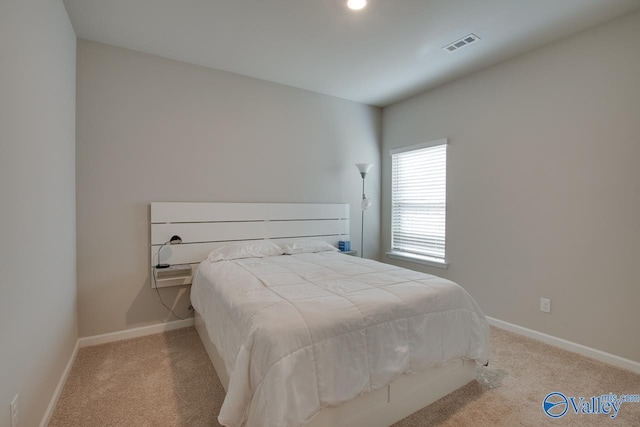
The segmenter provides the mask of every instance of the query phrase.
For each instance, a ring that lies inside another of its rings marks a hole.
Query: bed
[[[341,205],[267,205],[264,210],[271,212],[263,225],[270,230],[276,229],[273,213],[286,217],[284,227],[297,228],[294,232],[262,232],[263,238],[238,239],[210,242],[194,241],[194,245],[206,245],[214,257],[198,253],[201,260],[195,271],[191,296],[196,313],[196,327],[227,394],[218,420],[225,426],[387,426],[462,386],[474,379],[475,364],[487,362],[489,329],[483,314],[471,297],[459,285],[441,278],[339,253],[328,245],[348,237],[348,207]],[[154,225],[177,225],[164,232],[185,232],[184,210],[201,210],[202,206],[171,206],[173,222],[160,222],[152,204],[152,244],[164,238],[154,238]],[[199,225],[225,222],[227,230],[237,222],[241,230],[252,220],[205,221],[188,214]],[[227,209],[256,212],[255,204],[230,207],[225,203]],[[311,218],[302,212],[322,212],[323,218]],[[180,260],[180,251],[171,251],[169,261]],[[338,221],[341,226],[330,225],[322,221]],[[237,250],[247,252],[235,258]],[[313,230],[299,235],[304,228]],[[193,247],[185,252],[196,253]]]

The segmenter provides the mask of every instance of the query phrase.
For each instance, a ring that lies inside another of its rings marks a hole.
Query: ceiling
[[[360,11],[351,11],[345,5],[345,0],[63,0],[78,37],[309,90],[376,106],[385,106],[508,58],[628,12],[640,6],[640,0],[369,0],[368,6]],[[452,53],[444,51],[442,47],[470,33],[478,35],[482,40]]]

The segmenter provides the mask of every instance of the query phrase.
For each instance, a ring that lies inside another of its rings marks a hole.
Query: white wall
[[[98,43],[78,40],[77,196],[79,319],[81,337],[166,321],[170,318],[149,283],[149,203],[153,201],[352,203],[352,245],[358,246],[360,235],[359,207],[361,179],[354,163],[375,162],[376,167],[367,179],[367,194],[380,202],[380,110],[352,102]],[[370,209],[366,216],[367,256],[377,257],[379,245],[379,209]],[[167,304],[175,304],[178,315],[186,315],[189,300],[187,289],[165,288],[160,290]]]
[[[75,176],[75,72],[76,38],[61,0],[10,0],[0,2],[0,232],[2,239],[0,254],[0,426],[10,426],[9,404],[15,393],[20,395],[20,426],[34,426],[39,424],[59,379],[72,352],[77,338],[76,299]]]
[[[383,177],[382,250],[390,248],[390,149],[445,137],[449,137],[447,251],[450,264],[449,270],[423,267],[417,264],[398,263],[450,278],[468,289],[488,315],[640,362],[640,339],[638,335],[640,291],[640,57],[637,44],[640,37],[640,13],[634,13],[526,54],[399,103],[383,110]],[[552,315],[539,312],[539,297],[552,298]]]

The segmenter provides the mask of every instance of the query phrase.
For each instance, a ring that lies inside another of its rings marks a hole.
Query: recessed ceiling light
[[[367,1],[365,0],[347,0],[347,5],[350,9],[354,10],[358,10],[362,9],[367,5]]]

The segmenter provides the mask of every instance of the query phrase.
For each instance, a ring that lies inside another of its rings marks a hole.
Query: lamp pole
[[[361,258],[363,258],[364,252],[363,240],[364,234],[364,215],[365,209],[361,209],[361,245],[360,250]],[[363,202],[366,198],[365,193],[365,181],[366,171],[362,176],[362,200]],[[364,206],[361,201],[361,208]]]
[[[362,189],[361,212],[361,243],[360,250],[361,258],[365,257],[364,256],[364,211],[371,206],[371,201],[366,198],[365,191],[365,178],[367,174],[373,166],[373,164],[361,163],[356,165],[361,175],[362,179]]]

